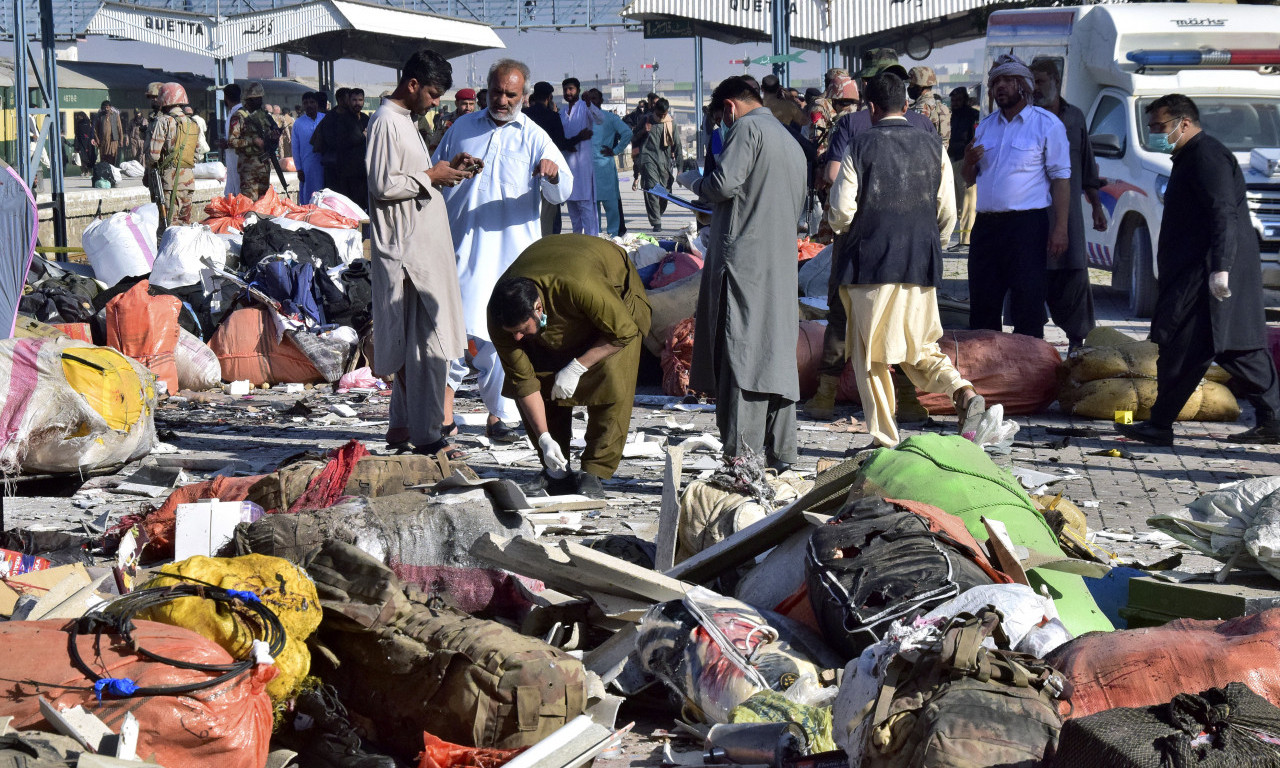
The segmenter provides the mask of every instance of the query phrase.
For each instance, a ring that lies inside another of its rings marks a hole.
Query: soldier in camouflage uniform
[[[944,149],[948,146],[950,135],[951,112],[949,107],[934,90],[937,85],[937,77],[932,68],[925,66],[915,66],[909,72],[908,96],[913,100],[908,109],[921,113],[930,119],[942,141]]]
[[[237,113],[227,145],[236,151],[241,194],[256,202],[260,199],[271,186],[271,175],[273,167],[270,160],[271,154],[278,151],[280,129],[275,120],[263,107],[264,89],[260,83],[253,82],[246,88],[242,108]]]
[[[162,212],[158,230],[160,234],[171,224],[191,224],[191,202],[195,181],[193,172],[196,150],[200,138],[198,125],[183,113],[188,99],[184,89],[179,83],[165,83],[160,88],[157,102],[159,115],[152,125],[146,159],[145,181],[154,201],[160,205]],[[159,171],[160,183],[158,189],[153,171]]]

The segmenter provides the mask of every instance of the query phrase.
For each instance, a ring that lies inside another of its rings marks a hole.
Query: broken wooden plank
[[[631,598],[591,591],[586,596],[600,611],[606,618],[631,623],[638,623],[643,616],[652,606],[652,602],[636,600]]]
[[[662,496],[658,524],[658,531],[655,541],[657,552],[655,559],[655,566],[658,571],[668,571],[674,564],[674,558],[677,547],[679,520],[679,499],[683,468],[683,457],[685,449],[683,445],[669,446],[665,464]]]
[[[1017,583],[1030,586],[1030,582],[1017,555],[1004,523],[997,520],[993,520],[983,516],[981,519],[989,535],[988,544],[997,559],[1001,570],[1011,577]]]
[[[616,679],[626,665],[628,659],[635,650],[638,636],[638,630],[635,625],[629,625],[617,632],[596,648],[586,653],[583,658],[583,664],[586,669],[598,675],[606,684]]]
[[[613,594],[636,597],[659,602],[681,599],[693,585],[685,583],[656,571],[584,546],[572,541],[565,540],[560,542],[560,548],[570,559],[576,568],[595,577],[608,580],[612,587],[603,591]]]
[[[473,556],[493,563],[509,571],[540,580],[552,588],[566,593],[581,595],[583,591],[589,589],[612,593],[618,588],[604,579],[596,578],[577,569],[567,554],[557,548],[522,537],[508,539],[489,533],[476,540],[470,551]]]

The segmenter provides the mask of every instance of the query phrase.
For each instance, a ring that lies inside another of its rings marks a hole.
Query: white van
[[[987,63],[1010,51],[1028,63],[1043,58],[1055,59],[1063,73],[1062,98],[1083,110],[1103,184],[1100,196],[1109,216],[1108,230],[1098,233],[1089,226],[1086,206],[1086,246],[1090,265],[1113,271],[1113,286],[1128,292],[1131,312],[1140,318],[1151,315],[1156,292],[1154,248],[1161,224],[1164,191],[1172,165],[1171,157],[1151,149],[1143,109],[1162,94],[1181,93],[1193,98],[1200,112],[1202,128],[1234,151],[1245,175],[1251,219],[1260,239],[1264,285],[1280,287],[1280,176],[1267,176],[1252,167],[1251,152],[1280,147],[1280,7],[1166,3],[997,11],[989,19],[986,41]]]

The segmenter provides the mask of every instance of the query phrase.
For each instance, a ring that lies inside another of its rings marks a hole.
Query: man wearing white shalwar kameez
[[[370,122],[366,147],[370,207],[374,337],[374,374],[381,376],[394,375],[387,443],[403,450],[432,454],[450,447],[442,433],[444,391],[449,364],[465,351],[464,325],[448,214],[440,187],[451,187],[471,177],[470,167],[475,159],[462,153],[434,166],[414,120],[428,110],[452,84],[451,66],[439,54],[423,49],[406,61],[397,89],[383,101]]]
[[[502,397],[503,370],[489,337],[487,311],[489,298],[499,278],[526,247],[541,237],[541,200],[557,205],[568,199],[574,183],[573,174],[548,134],[520,113],[520,105],[529,88],[529,69],[520,62],[504,58],[491,67],[488,78],[488,108],[459,118],[445,135],[433,156],[437,161],[464,153],[475,157],[481,165],[472,178],[444,192],[456,254],[466,329],[477,350],[471,361],[479,373],[478,387],[489,414],[488,435],[501,438],[510,431],[503,424],[520,420],[514,401]],[[465,360],[459,358],[451,365],[444,415],[452,421],[451,399],[468,371]]]
[[[593,144],[588,140],[592,135],[594,127],[589,104],[580,98],[580,82],[575,78],[567,78],[562,84],[564,107],[559,114],[566,137],[576,137],[582,139],[573,150],[564,154],[573,178],[573,189],[568,201],[567,207],[574,233],[599,235],[599,220],[596,208],[596,198]]]

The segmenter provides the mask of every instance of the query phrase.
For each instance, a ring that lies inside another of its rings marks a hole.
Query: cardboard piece
[[[0,579],[36,571],[49,569],[51,565],[50,561],[44,558],[33,555],[26,555],[16,551],[5,549],[0,549]]]
[[[75,575],[80,587],[90,583],[90,577],[84,565],[77,563],[24,574],[8,578],[0,582],[0,616],[11,616],[20,595],[28,594],[41,598],[51,589],[70,576]]]

